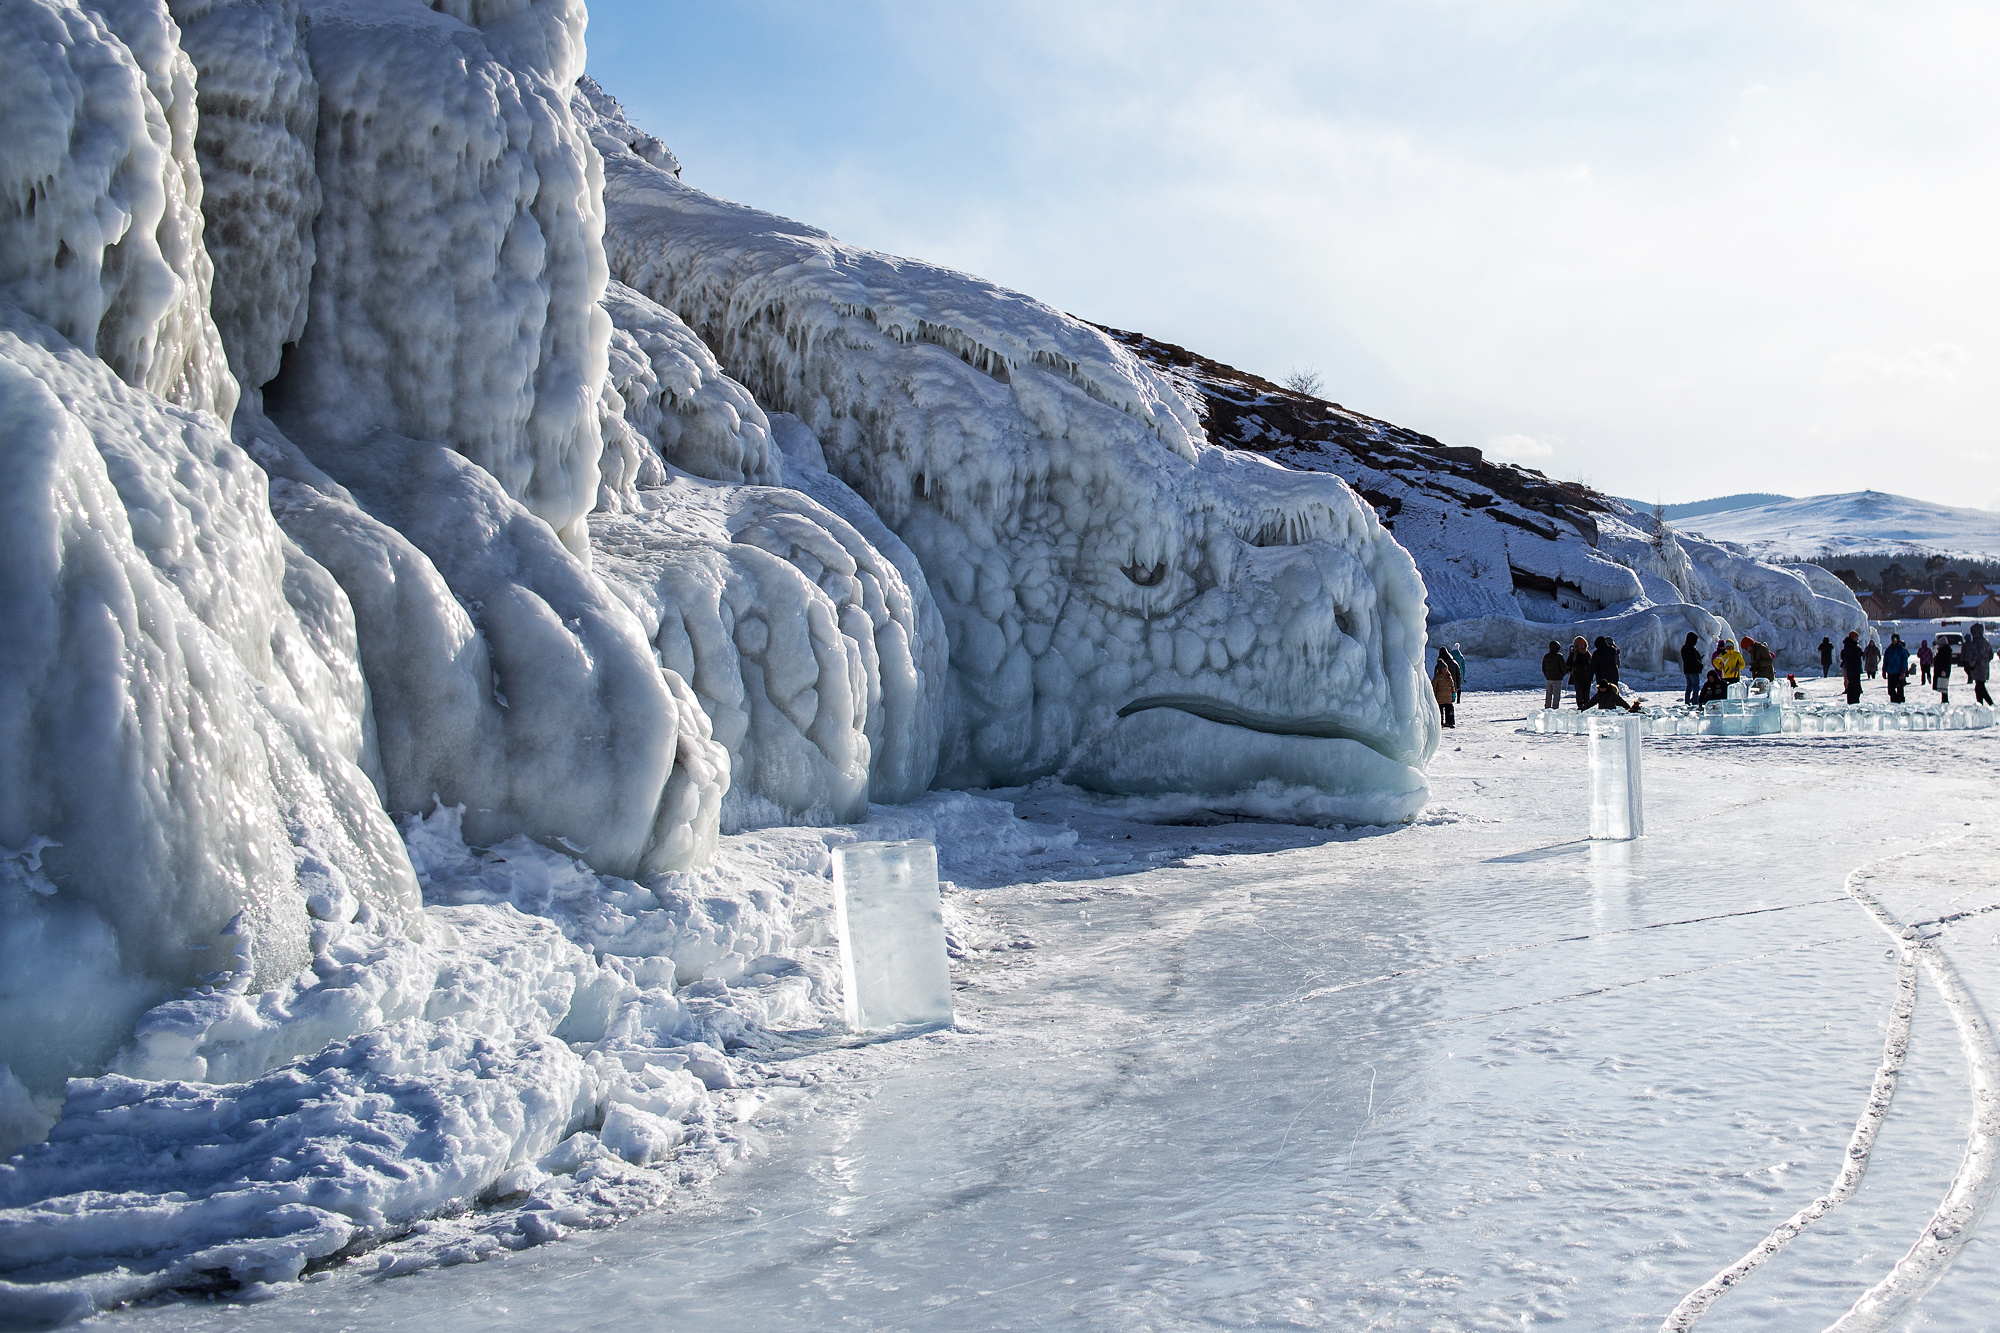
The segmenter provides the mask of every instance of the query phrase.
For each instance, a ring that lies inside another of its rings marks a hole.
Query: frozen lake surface
[[[1647,740],[1645,840],[1590,844],[1583,740],[1516,732],[1538,691],[1469,695],[1433,769],[1436,803],[1414,826],[1334,833],[1244,822],[1208,828],[1129,823],[1061,794],[1019,793],[1020,814],[1082,832],[1078,858],[1041,882],[959,890],[970,957],[956,966],[957,1029],[864,1044],[806,1041],[766,1062],[765,1099],[750,1121],[764,1148],[678,1207],[497,1260],[378,1280],[367,1256],[259,1303],[166,1305],[102,1320],[135,1329],[942,1329],[1090,1328],[1655,1329],[1678,1302],[1832,1185],[1881,1063],[1900,970],[1891,938],[1847,889],[1860,884],[1903,922],[1973,911],[1930,934],[1989,1013],[2000,999],[2000,912],[1990,820],[2000,741],[1995,732]],[[1700,1328],[1823,1328],[1903,1258],[1949,1190],[1974,1123],[1964,1042],[1929,974],[1921,970],[1907,1063],[1859,1190],[1713,1306]],[[1902,1327],[1977,1329],[2000,1325],[2000,1244],[1980,1230]]]

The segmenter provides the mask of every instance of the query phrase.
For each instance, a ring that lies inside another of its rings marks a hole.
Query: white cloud
[[[1483,446],[1485,454],[1503,461],[1518,462],[1534,462],[1553,458],[1556,451],[1552,443],[1525,434],[1515,433],[1489,438]]]
[[[1958,369],[1972,359],[1968,348],[1956,343],[1938,343],[1930,346],[1915,348],[1893,356],[1871,351],[1855,351],[1836,353],[1827,359],[1825,379],[1829,385],[1888,381],[1894,382],[1955,384],[1959,380]]]

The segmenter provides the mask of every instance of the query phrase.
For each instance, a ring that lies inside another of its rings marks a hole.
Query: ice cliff
[[[26,1149],[0,1167],[0,1302],[52,1320],[167,1287],[283,1278],[431,1217],[410,1261],[527,1245],[662,1196],[692,1153],[727,1158],[743,1051],[836,1013],[822,951],[828,845],[859,833],[968,840],[991,852],[1035,843],[1000,805],[932,790],[1057,779],[1111,793],[1174,794],[1212,810],[1384,824],[1419,810],[1438,724],[1422,675],[1427,631],[1514,653],[1554,625],[1817,627],[1824,588],[1783,601],[1769,568],[1681,540],[1652,541],[1594,497],[1405,447],[1259,435],[1226,411],[1208,373],[974,277],[848,247],[811,228],[706,196],[582,74],[584,8],[567,0],[0,0],[0,615],[0,1150]],[[436,1218],[504,1195],[506,1217]]]

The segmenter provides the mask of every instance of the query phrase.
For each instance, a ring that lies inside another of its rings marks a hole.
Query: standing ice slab
[[[1643,835],[1643,808],[1640,754],[1642,728],[1640,717],[1631,716],[1592,718],[1590,725],[1588,744],[1592,794],[1590,836],[1594,839],[1627,840]]]
[[[927,840],[853,844],[834,852],[835,913],[840,943],[846,1023],[857,1030],[913,1023],[950,1023],[953,1015],[949,973],[937,877],[935,845]]]

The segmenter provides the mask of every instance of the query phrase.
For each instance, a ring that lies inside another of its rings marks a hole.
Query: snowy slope
[[[1822,636],[1865,627],[1865,619],[1850,592],[1822,571],[1781,569],[1748,557],[1740,549],[1658,529],[1651,517],[1621,501],[1519,466],[1488,463],[1477,449],[1448,447],[1429,437],[1281,387],[1171,344],[1117,331],[1113,335],[1179,380],[1202,409],[1211,439],[1268,455],[1292,467],[1338,474],[1369,502],[1416,561],[1426,583],[1430,640],[1488,658],[1537,659],[1552,640],[1609,635],[1619,643],[1625,662],[1652,671],[1675,657],[1687,631],[1708,643],[1723,634],[1749,634],[1776,647],[1782,660],[1804,661]]]
[[[1883,492],[1865,492],[1816,496],[1735,508],[1672,521],[1675,527],[1713,539],[1740,544],[1763,559],[1804,559],[1824,553],[1843,554],[1908,551],[2000,560],[2000,511],[1952,507]]]

